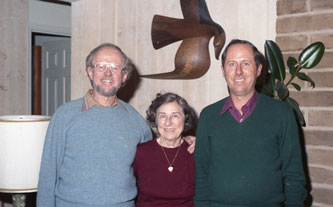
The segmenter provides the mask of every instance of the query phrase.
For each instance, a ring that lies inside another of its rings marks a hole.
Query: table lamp
[[[12,115],[10,116],[0,116],[0,192],[12,194],[13,204],[14,207],[25,206],[26,193],[37,192],[38,181],[41,159],[45,137],[50,118],[49,116],[31,115]]]

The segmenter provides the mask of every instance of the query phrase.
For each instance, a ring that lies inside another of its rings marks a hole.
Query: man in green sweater
[[[197,141],[195,155],[196,186],[194,199],[196,207],[279,207],[283,204],[287,207],[301,207],[306,197],[305,180],[297,124],[291,108],[288,104],[260,94],[255,91],[256,78],[260,75],[262,67],[261,60],[262,55],[252,43],[242,40],[232,40],[226,48],[222,55],[222,72],[228,85],[230,96],[206,107],[201,113],[197,129]]]

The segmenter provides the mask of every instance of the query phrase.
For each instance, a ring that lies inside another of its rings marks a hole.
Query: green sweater
[[[242,123],[238,123],[229,112],[219,115],[226,100],[221,100],[207,107],[201,112],[196,134],[197,140],[195,155],[196,186],[194,199],[196,207],[248,207],[253,206],[260,207],[271,207],[280,206],[281,203],[285,203],[286,207],[298,207],[303,206],[303,202],[306,197],[305,180],[297,124],[291,108],[287,103],[278,101],[258,93],[258,100],[255,108],[251,115]]]

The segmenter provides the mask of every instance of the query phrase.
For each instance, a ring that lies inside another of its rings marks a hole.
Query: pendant
[[[169,169],[168,170],[171,172],[173,171],[173,167],[171,166],[167,168]]]

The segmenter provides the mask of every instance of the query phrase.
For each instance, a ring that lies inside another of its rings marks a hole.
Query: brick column
[[[326,51],[321,62],[316,68],[302,71],[307,73],[316,83],[316,87],[313,90],[309,83],[302,83],[302,92],[291,89],[291,97],[296,99],[300,105],[305,117],[307,126],[303,128],[309,172],[312,187],[311,194],[313,198],[312,206],[324,207],[333,206],[333,0],[277,0],[277,14],[276,33],[277,31],[276,42],[280,47],[285,57],[292,56],[297,58],[301,50],[311,43],[318,41],[322,41],[326,47]],[[295,82],[301,83],[299,80]]]

